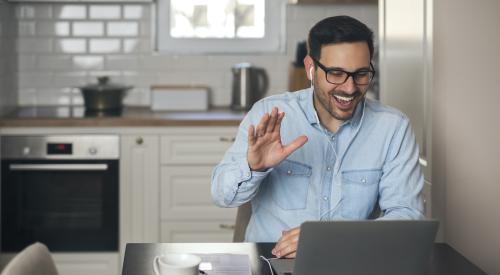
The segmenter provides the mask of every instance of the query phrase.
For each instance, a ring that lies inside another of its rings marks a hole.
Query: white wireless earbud
[[[311,65],[309,72],[310,83],[310,87],[313,88],[313,68]]]

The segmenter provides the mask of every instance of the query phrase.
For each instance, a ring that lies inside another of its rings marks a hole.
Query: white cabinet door
[[[161,242],[207,243],[228,242],[232,242],[234,230],[232,226],[233,221],[228,221],[220,220],[222,221],[200,222],[195,221],[189,222],[162,222],[161,227]]]
[[[153,135],[122,135],[121,140],[120,181],[120,238],[122,257],[126,242],[157,242],[159,238],[160,219],[159,210],[159,136]]]
[[[234,220],[236,216],[236,208],[223,208],[216,206],[213,202],[210,191],[211,182],[211,173],[214,166],[186,165],[181,166],[163,166],[161,169],[161,196],[160,200],[161,208],[161,216],[162,220],[177,220],[181,221],[190,220],[210,220],[219,219]]]
[[[161,139],[161,164],[184,164],[188,165],[201,164],[217,164],[222,158],[227,149],[233,144],[237,130],[237,128],[231,127],[226,128],[207,129],[200,130],[197,132],[187,132],[163,136]]]

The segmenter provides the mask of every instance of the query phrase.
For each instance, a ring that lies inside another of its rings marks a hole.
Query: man
[[[423,217],[423,205],[421,196],[423,177],[418,162],[418,148],[408,118],[400,112],[364,97],[375,72],[371,63],[373,52],[373,33],[367,26],[352,17],[336,16],[319,21],[310,31],[308,39],[308,55],[304,60],[305,68],[312,85],[309,89],[268,97],[256,103],[241,123],[235,142],[215,169],[212,178],[212,196],[217,204],[224,207],[236,207],[251,200],[252,214],[246,233],[246,240],[253,242],[278,242],[272,253],[278,257],[295,257],[298,240],[300,223],[310,220],[367,219],[378,204],[383,215],[380,219],[418,219]]]

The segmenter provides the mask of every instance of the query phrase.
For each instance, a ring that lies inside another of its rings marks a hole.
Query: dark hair
[[[335,16],[326,18],[315,24],[310,30],[308,38],[308,47],[309,55],[319,61],[321,54],[321,49],[323,45],[340,43],[345,42],[366,42],[368,46],[370,54],[370,59],[372,58],[374,49],[373,42],[373,33],[365,24],[354,18],[347,16]]]

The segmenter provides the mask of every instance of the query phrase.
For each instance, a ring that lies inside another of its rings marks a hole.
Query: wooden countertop
[[[0,127],[143,127],[166,126],[238,126],[245,115],[245,112],[233,111],[228,108],[216,108],[205,111],[200,111],[158,112],[152,111],[147,107],[125,107],[121,113],[101,114],[103,113],[87,113],[83,107],[56,106],[52,107],[21,107],[14,111],[0,118]]]

